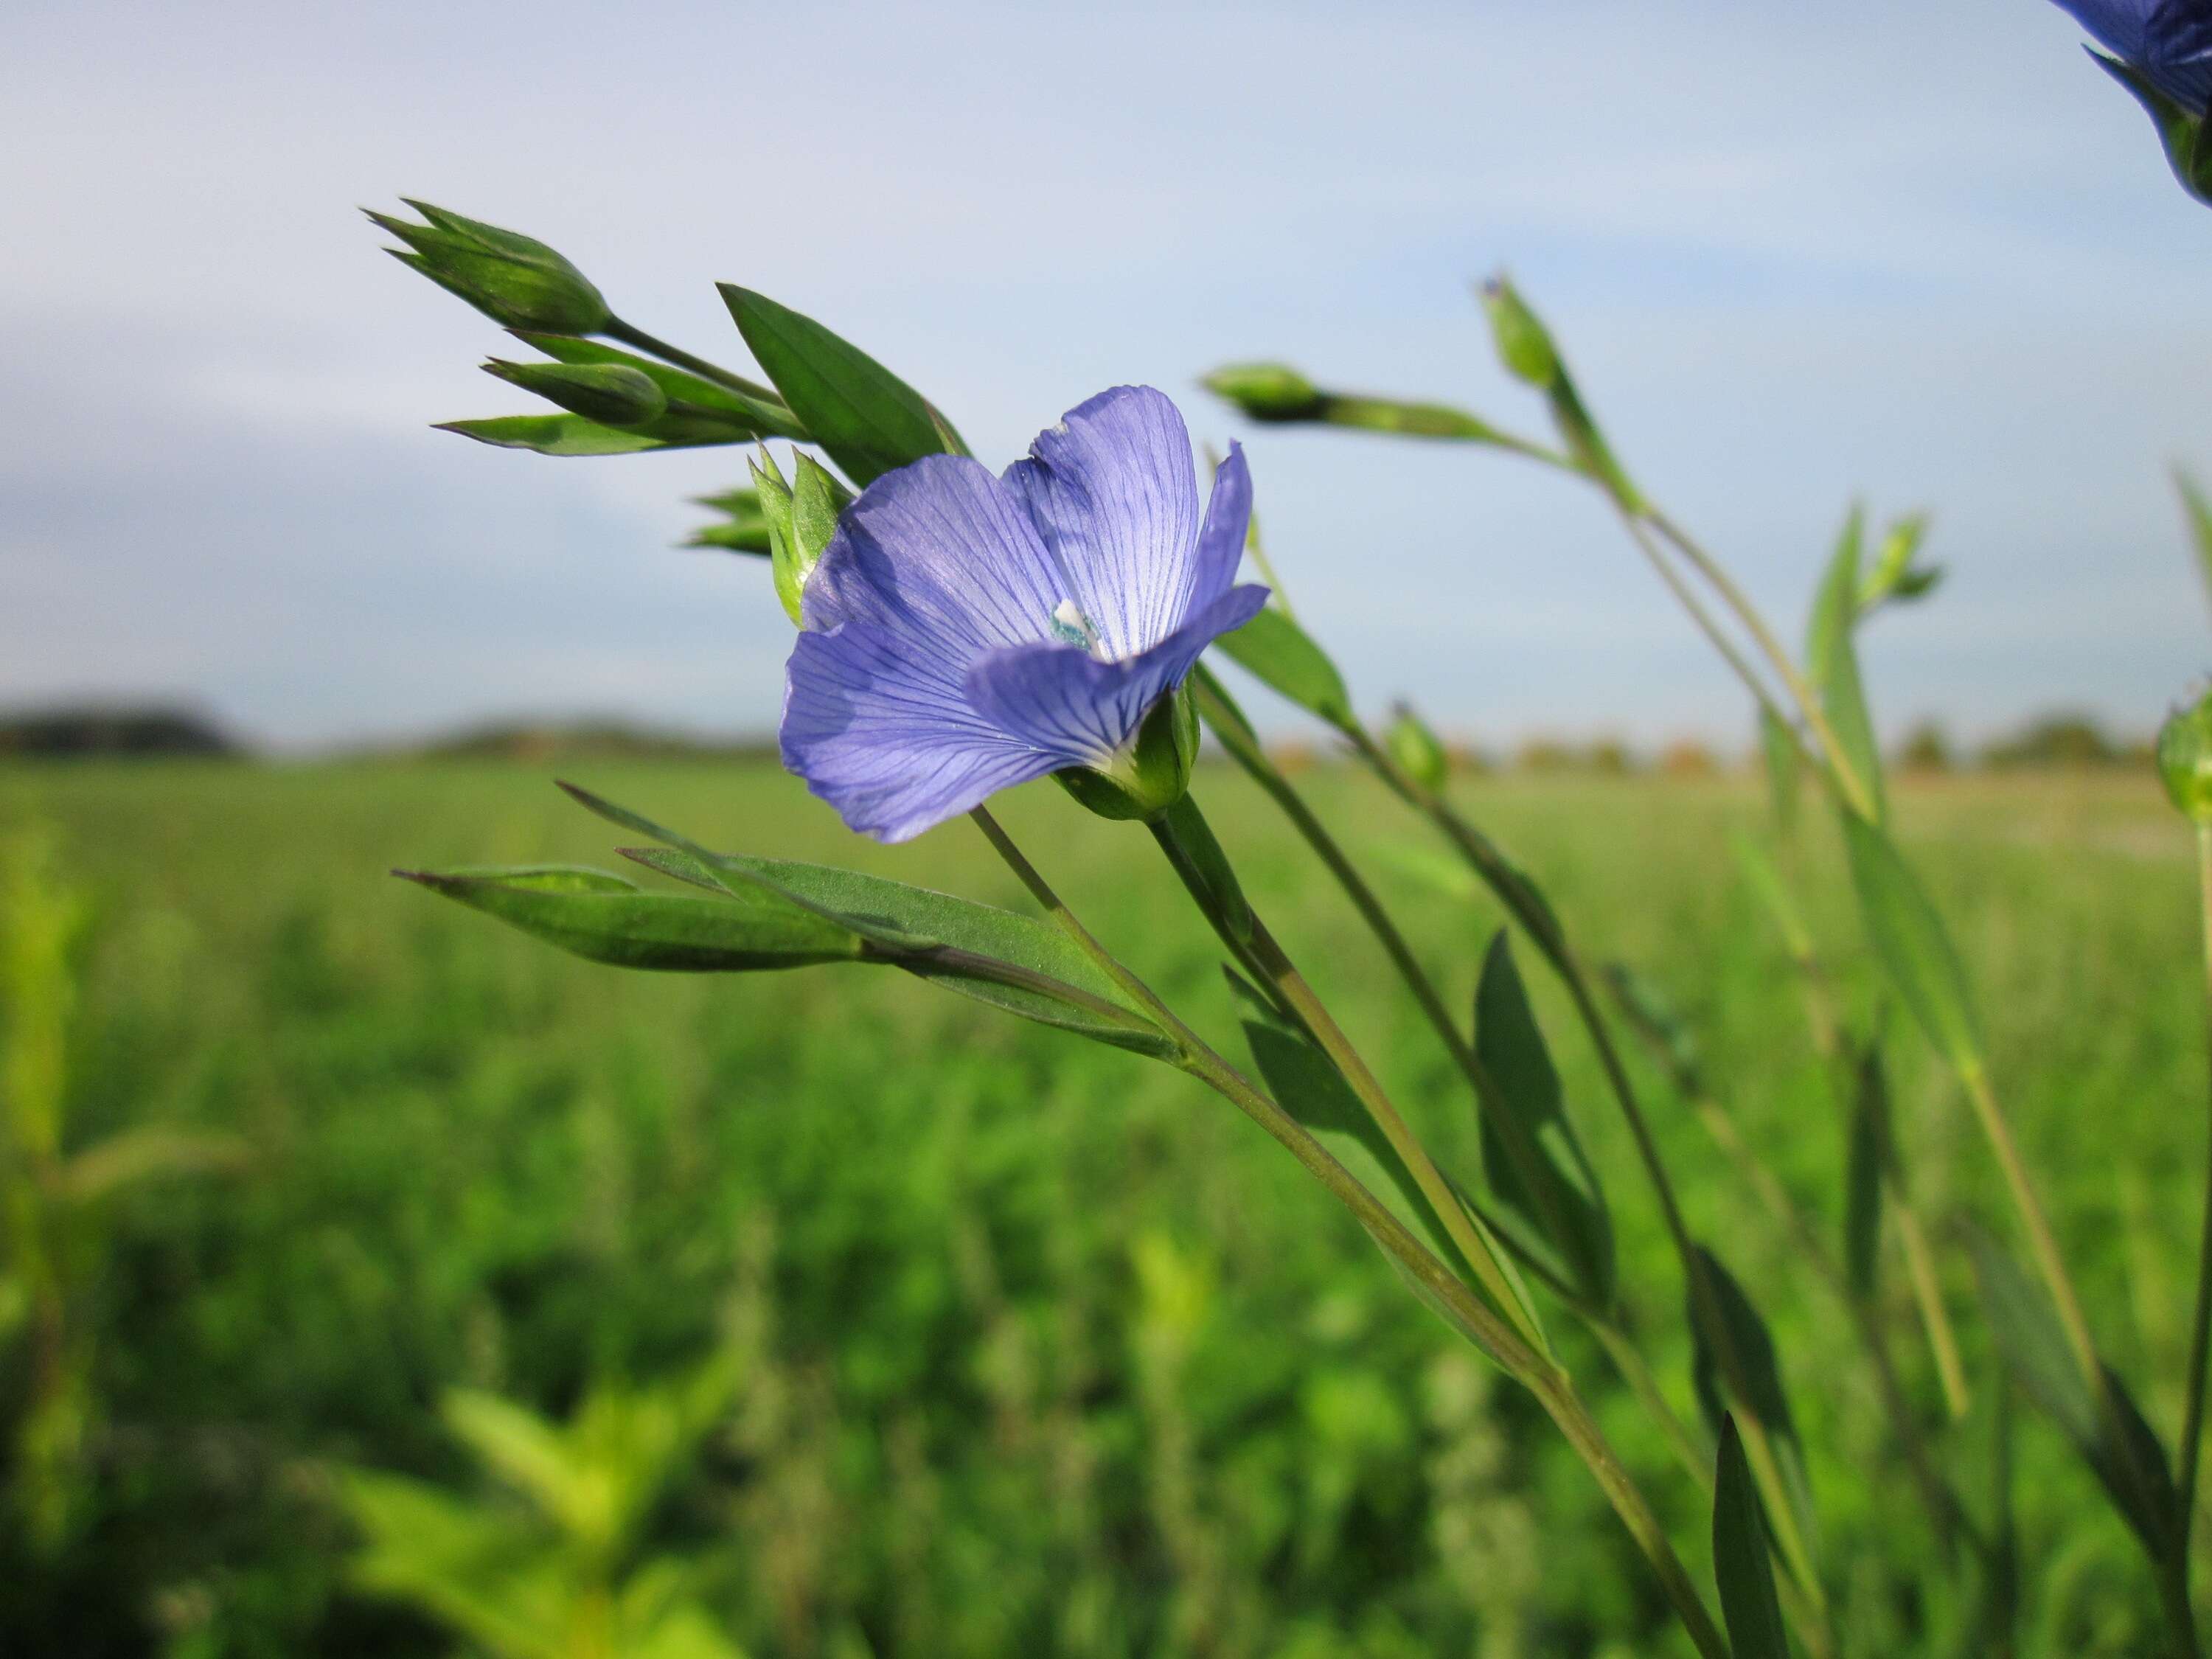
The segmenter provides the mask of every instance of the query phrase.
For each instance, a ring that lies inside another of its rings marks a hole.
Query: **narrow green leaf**
[[[1697,1312],[1694,1291],[1690,1297],[1690,1318],[1693,1333],[1693,1385],[1708,1425],[1717,1437],[1731,1408],[1750,1413],[1763,1428],[1772,1451],[1796,1532],[1810,1551],[1818,1532],[1806,1461],[1789,1403],[1778,1352],[1766,1323],[1739,1282],[1706,1246],[1696,1246],[1696,1261],[1711,1289],[1732,1353],[1742,1374],[1743,1396],[1732,1401],[1723,1379],[1720,1359]]]
[[[2052,1419],[2103,1484],[2118,1511],[2157,1556],[2172,1545],[2179,1504],[2164,1449],[2117,1374],[2106,1368],[2104,1378],[2118,1421],[2108,1428],[2095,1394],[2082,1374],[2050,1300],[1988,1234],[1970,1226],[1965,1234],[1985,1312],[2000,1352],[2020,1389]]]
[[[732,519],[720,523],[696,527],[683,544],[688,547],[718,550],[758,557],[769,557],[772,553],[771,539],[764,520],[744,521]]]
[[[1274,1011],[1263,994],[1233,969],[1224,967],[1224,974],[1241,1007],[1242,1024],[1256,1067],[1275,1101],[1305,1128],[1359,1182],[1480,1295],[1486,1294],[1419,1185],[1328,1055]],[[1498,1261],[1532,1328],[1541,1329],[1533,1301],[1508,1255],[1499,1251]],[[1458,1327],[1456,1318],[1407,1275],[1407,1279],[1433,1308]],[[1486,1239],[1494,1231],[1470,1205],[1465,1213]]]
[[[835,534],[842,511],[854,499],[849,491],[808,454],[801,452],[795,456],[794,472],[791,485],[789,534],[780,540],[770,535],[775,584],[795,622],[803,622],[803,597],[806,585]]]
[[[1477,991],[1474,1047],[1484,1068],[1498,1085],[1498,1111],[1485,1110],[1480,1127],[1484,1167],[1498,1205],[1498,1224],[1595,1309],[1610,1309],[1616,1289],[1613,1234],[1603,1194],[1565,1109],[1561,1085],[1515,965],[1508,935],[1500,928],[1488,949]]]
[[[1349,693],[1338,670],[1321,647],[1279,608],[1263,609],[1245,626],[1217,640],[1215,646],[1273,690],[1340,729],[1349,726],[1354,719]]]
[[[763,888],[882,947],[896,967],[1008,1012],[1154,1058],[1173,1058],[1177,1052],[1174,1040],[1062,932],[1045,922],[959,897],[854,872],[775,860],[713,853],[675,832],[569,783],[562,789],[593,813],[687,855],[733,895]]]
[[[1939,1052],[1960,1070],[1971,1070],[1982,1065],[1980,1040],[1965,973],[1942,919],[1916,876],[1886,832],[1847,811],[1842,816],[1850,868],[1868,933],[1893,985]]]
[[[1762,846],[1747,836],[1732,830],[1729,836],[1729,847],[1744,877],[1774,924],[1793,960],[1804,963],[1813,959],[1814,941],[1780,870]]]
[[[507,869],[396,873],[590,961],[632,969],[687,972],[734,972],[778,969],[860,957],[863,943],[854,933],[763,890],[702,899],[643,891],[618,875],[569,866],[528,866]]]
[[[919,393],[856,347],[811,319],[746,289],[723,283],[720,289],[750,350],[815,441],[836,462],[856,488],[884,473],[932,453],[967,452],[955,433]]]
[[[1855,504],[1847,518],[1816,600],[1808,635],[1808,671],[1829,726],[1850,766],[1869,793],[1877,823],[1886,819],[1887,807],[1881,769],[1881,756],[1864,692],[1853,635],[1859,615],[1864,512]]]
[[[495,447],[520,449],[554,457],[592,457],[630,454],[676,447],[708,447],[744,441],[745,434],[723,424],[668,416],[650,432],[611,428],[570,413],[501,417],[437,423],[437,429],[450,431]]]
[[[1715,1576],[1734,1659],[1790,1659],[1773,1576],[1767,1530],[1758,1493],[1733,1415],[1725,1417],[1719,1438],[1712,1533]]]
[[[1878,1045],[1870,1042],[1859,1054],[1856,1068],[1856,1089],[1850,1128],[1846,1176],[1845,1259],[1850,1284],[1859,1296],[1872,1296],[1877,1282],[1882,1210],[1883,1177],[1888,1157],[1890,1109],[1887,1079]]]

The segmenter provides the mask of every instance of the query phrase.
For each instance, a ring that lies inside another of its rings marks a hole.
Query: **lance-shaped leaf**
[[[1767,1325],[1741,1285],[1708,1248],[1695,1246],[1694,1269],[1710,1289],[1740,1389],[1724,1384],[1722,1359],[1699,1313],[1695,1287],[1689,1293],[1689,1314],[1693,1333],[1693,1385],[1708,1425],[1717,1437],[1731,1409],[1755,1419],[1771,1448],[1791,1522],[1809,1560],[1817,1531],[1806,1462],[1784,1383],[1778,1356]]]
[[[1890,1156],[1890,1103],[1886,1073],[1878,1042],[1869,1042],[1857,1056],[1847,1158],[1845,1193],[1845,1261],[1850,1286],[1861,1297],[1872,1295],[1877,1280],[1885,1170]]]
[[[1177,1054],[1175,1040],[1065,934],[1045,922],[959,897],[854,872],[790,861],[712,853],[685,836],[566,782],[562,787],[592,812],[683,854],[730,893],[763,889],[866,939],[895,966],[1016,1014],[1133,1051],[1166,1059]],[[666,870],[668,860],[644,860]]]
[[[860,958],[865,943],[860,935],[763,890],[708,899],[646,891],[621,876],[575,866],[540,866],[499,869],[394,872],[587,960],[632,969],[686,972],[757,971]]]
[[[1725,1417],[1720,1436],[1715,1487],[1712,1542],[1716,1580],[1734,1659],[1790,1659],[1773,1577],[1767,1529],[1758,1492],[1733,1415]]]
[[[1507,934],[1500,928],[1488,949],[1477,991],[1474,1048],[1484,1069],[1497,1083],[1497,1100],[1486,1100],[1480,1128],[1484,1165],[1503,1230],[1595,1310],[1611,1309],[1616,1291],[1613,1233],[1603,1194],[1564,1108],[1561,1085],[1516,969]]]
[[[1271,607],[1259,611],[1248,624],[1217,640],[1216,647],[1273,690],[1340,729],[1350,726],[1354,718],[1349,694],[1342,677],[1325,652],[1280,609]]]
[[[805,442],[809,435],[794,414],[768,386],[742,390],[683,369],[673,368],[596,340],[514,330],[516,337],[559,362],[572,365],[617,365],[628,367],[651,378],[671,401],[738,415],[757,435],[781,436]]]
[[[495,447],[520,449],[552,457],[592,457],[633,454],[669,448],[705,447],[740,442],[745,434],[719,422],[701,422],[687,416],[666,416],[648,431],[612,428],[570,412],[467,420],[437,423],[437,429],[453,432]]]
[[[728,283],[720,289],[748,347],[795,416],[857,488],[880,475],[933,453],[966,453],[965,447],[939,414],[915,390],[865,353],[821,325],[758,294]]]
[[[1762,846],[1747,836],[1732,831],[1729,837],[1729,847],[1743,875],[1777,928],[1791,958],[1802,966],[1810,963],[1815,956],[1813,937],[1778,866]]]
[[[1941,916],[1887,834],[1847,811],[1842,819],[1850,868],[1867,931],[1890,981],[1938,1051],[1961,1072],[1982,1065],[1980,1040],[1965,973]]]
[[[1413,1176],[1333,1062],[1304,1033],[1282,1018],[1258,989],[1230,968],[1223,970],[1239,1004],[1243,1026],[1256,1067],[1274,1099],[1428,1248],[1481,1294],[1486,1292]],[[1541,1329],[1536,1310],[1508,1254],[1493,1251],[1531,1329]],[[1487,1242],[1494,1231],[1470,1205],[1465,1213]],[[1457,1326],[1455,1316],[1424,1292],[1424,1300]]]
[[[696,528],[687,539],[685,545],[715,548],[760,556],[770,556],[773,545],[769,523],[759,488],[735,489],[714,495],[692,498],[696,504],[725,515],[721,521]]]
[[[2001,1353],[2021,1390],[2051,1419],[2095,1474],[2123,1516],[2144,1540],[2155,1558],[2170,1550],[2178,1534],[2179,1501],[2163,1447],[2116,1374],[2106,1368],[2102,1374],[2113,1411],[2109,1420],[2075,1358],[2049,1299],[1988,1235],[1970,1225],[1965,1234],[1985,1312]]]
[[[1850,768],[1868,790],[1877,823],[1886,817],[1880,752],[1866,700],[1856,650],[1854,631],[1860,611],[1863,511],[1855,504],[1847,518],[1816,600],[1808,633],[1808,670],[1829,726]]]

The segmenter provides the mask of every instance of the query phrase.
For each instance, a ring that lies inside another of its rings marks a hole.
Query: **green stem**
[[[1113,981],[1154,1014],[1181,1045],[1182,1067],[1230,1100],[1287,1151],[1358,1219],[1382,1248],[1512,1376],[1530,1389],[1588,1468],[1659,1579],[1663,1591],[1703,1659],[1730,1659],[1730,1650],[1645,1498],[1577,1396],[1565,1372],[1524,1344],[1518,1335],[1287,1114],[1229,1065],[1084,927],[985,808],[970,815],[994,848],[1045,911]]]
[[[2179,1553],[2185,1564],[2195,1506],[2203,1422],[2209,1345],[2212,1345],[2212,1151],[2208,1151],[2206,1203],[2201,1237],[2193,1325],[2185,1388],[2185,1417],[2179,1449],[2179,1466],[2178,1492],[2181,1534]],[[2212,822],[2200,821],[2196,828],[2205,961],[2209,1037],[2212,1037]]]
[[[1791,1575],[1820,1615],[1800,1631],[1818,1653],[1832,1651],[1825,1600],[1808,1540],[1790,1502],[1771,1431],[1752,1402],[1746,1369],[1722,1313],[1718,1296],[1687,1227],[1652,1133],[1591,991],[1584,971],[1553,914],[1493,844],[1459,817],[1433,793],[1407,774],[1364,727],[1355,721],[1340,728],[1389,787],[1444,830],[1480,875],[1537,942],[1566,988],[1626,1121],[1687,1283],[1693,1318],[1713,1352],[1744,1438],[1746,1454],[1765,1501],[1776,1544]]]
[[[1232,899],[1223,889],[1235,881],[1194,798],[1188,795],[1150,826],[1169,860],[1224,943],[1246,960],[1263,987],[1272,988],[1336,1067],[1406,1168],[1471,1270],[1536,1352],[1546,1352],[1548,1345],[1491,1246],[1358,1052],[1240,892]]]
[[[1963,1420],[1971,1410],[1971,1396],[1954,1330],[1943,1300],[1931,1245],[1908,1186],[1893,1141],[1886,1137],[1881,1161],[1881,1180],[1887,1206],[1896,1218],[1911,1286],[1949,1414],[1954,1422]],[[1833,1097],[1846,1119],[1854,1108],[1857,1078],[1844,1038],[1833,987],[1810,933],[1778,870],[1765,896],[1798,976],[1808,1027],[1815,1050],[1827,1072]],[[1877,1042],[1883,1018],[1878,1010],[1871,1024]]]
[[[785,404],[781,394],[773,387],[744,377],[660,340],[618,318],[610,318],[603,331],[609,337],[750,398],[778,405]]]
[[[1726,569],[1661,509],[1645,503],[1642,514],[1705,580],[1739,620],[1790,692],[1817,740],[1841,792],[1854,811],[1871,823],[1876,819],[1869,782],[1860,778],[1826,719],[1820,700],[1755,606]]]
[[[1254,741],[1210,671],[1201,664],[1192,679],[1201,716],[1227,751],[1283,811],[1340,886],[1403,980],[1447,1053],[1470,1085],[1480,1109],[1515,1168],[1523,1189],[1543,1211],[1546,1229],[1555,1240],[1570,1237],[1569,1218],[1559,1210],[1554,1184],[1547,1179],[1540,1152],[1522,1121],[1510,1110],[1498,1084],[1462,1031],[1433,981],[1375,892],[1314,811]]]

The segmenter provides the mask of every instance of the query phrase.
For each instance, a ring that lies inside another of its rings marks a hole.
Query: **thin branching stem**
[[[1180,1047],[1182,1067],[1234,1103],[1287,1151],[1358,1219],[1382,1248],[1504,1369],[1531,1390],[1592,1474],[1659,1579],[1663,1590],[1702,1659],[1729,1659],[1730,1650],[1655,1513],[1577,1395],[1565,1372],[1533,1350],[1290,1115],[1217,1054],[1133,973],[1091,935],[985,808],[970,815],[999,854],[1045,911],[1113,981],[1154,1015]]]
[[[1800,1624],[1800,1632],[1818,1654],[1833,1651],[1824,1595],[1808,1540],[1798,1521],[1773,1443],[1771,1430],[1752,1401],[1747,1369],[1723,1312],[1717,1291],[1690,1232],[1655,1139],[1590,987],[1589,977],[1557,921],[1492,843],[1437,796],[1407,774],[1364,727],[1353,720],[1340,728],[1388,786],[1438,826],[1536,942],[1570,994],[1626,1123],[1685,1275],[1693,1319],[1713,1353],[1744,1439],[1745,1450],[1765,1500],[1776,1544],[1793,1580],[1818,1612],[1817,1619]]]
[[[781,393],[772,387],[738,374],[661,340],[618,318],[610,318],[604,331],[610,337],[753,398],[781,406],[784,402]]]

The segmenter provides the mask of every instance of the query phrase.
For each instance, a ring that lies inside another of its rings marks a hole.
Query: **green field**
[[[37,1557],[11,1514],[0,1565],[0,1650],[23,1655],[440,1655],[454,1644],[423,1614],[349,1586],[340,1467],[406,1470],[466,1489],[477,1477],[434,1411],[452,1387],[489,1389],[558,1418],[596,1381],[666,1377],[721,1350],[741,1366],[736,1401],[653,1519],[652,1549],[691,1562],[696,1595],[754,1656],[1674,1654],[1662,1605],[1587,1476],[1536,1412],[1406,1295],[1353,1225],[1227,1104],[1168,1068],[1020,1024],[892,972],[858,966],[744,979],[628,975],[586,965],[383,875],[386,866],[615,860],[617,836],[523,766],[209,766],[0,770],[0,846],[50,838],[49,874],[88,904],[68,1050],[68,1143],[149,1124],[242,1137],[243,1166],[131,1187],[80,1240],[91,1411],[66,1542]],[[2191,847],[2149,779],[2110,775],[1903,784],[1899,830],[1947,908],[1978,989],[1997,1069],[2107,1349],[2169,1437],[2178,1411],[2203,1151],[2203,1019]],[[1692,1018],[1717,1091],[1831,1237],[1841,1237],[1843,1132],[1790,966],[1723,838],[1765,817],[1750,783],[1595,779],[1462,781],[1456,799],[1537,875],[1592,959],[1624,958],[1670,989]],[[1770,1318],[1811,1458],[1825,1561],[1856,1656],[1926,1651],[1928,1544],[1847,1323],[1652,1070],[1638,1068],[1696,1228],[1727,1256]],[[1357,922],[1241,777],[1206,771],[1199,789],[1263,909],[1450,1169],[1480,1168],[1470,1103]],[[604,763],[579,779],[718,847],[845,862],[1018,908],[1021,891],[965,823],[892,850],[855,842],[791,781],[763,769]],[[2150,1652],[2156,1605],[2132,1544],[2048,1429],[2025,1422],[2017,1445],[2023,1654]],[[1191,1018],[1239,1057],[1215,953],[1142,831],[1086,817],[1048,786],[1010,797],[1001,816],[1087,921]],[[1620,1230],[1623,1279],[1658,1376],[1692,1413],[1680,1278],[1587,1046],[1535,967],[1529,981]],[[1322,769],[1304,778],[1328,820],[1362,848],[1450,994],[1467,1000],[1496,910],[1421,878],[1422,828],[1359,778]],[[2008,1219],[1961,1101],[1901,1022],[1892,1038],[1900,1133],[1925,1212]],[[1704,1504],[1593,1345],[1559,1316],[1563,1352],[1695,1564]],[[1824,829],[1798,850],[1817,929],[1856,1009],[1872,985]],[[1908,1385],[1933,1422],[1939,1401],[1892,1244],[1884,1291]],[[1963,1255],[1946,1245],[1947,1288],[1984,1396],[1995,1376]],[[23,1335],[0,1356],[0,1411],[19,1414],[30,1382]]]

